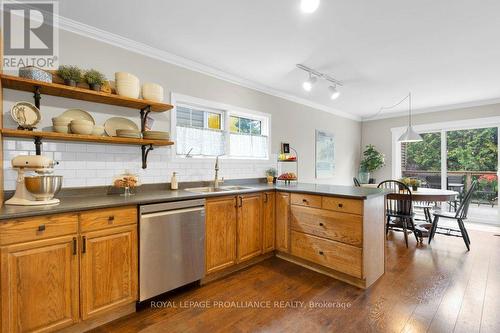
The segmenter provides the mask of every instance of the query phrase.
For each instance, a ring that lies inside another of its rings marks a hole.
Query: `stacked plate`
[[[168,140],[169,138],[169,132],[159,131],[144,131],[143,134],[144,139],[163,140]]]
[[[120,137],[133,138],[141,138],[141,132],[137,130],[125,129],[116,129],[116,136]]]
[[[118,95],[127,97],[132,98],[139,98],[140,90],[140,84],[139,79],[135,76],[129,73],[123,72],[116,72],[115,74],[116,90]]]

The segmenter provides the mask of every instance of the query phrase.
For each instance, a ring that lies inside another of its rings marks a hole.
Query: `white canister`
[[[162,102],[163,101],[164,93],[163,87],[158,84],[154,83],[144,83],[142,86],[142,96],[144,99],[158,102]]]
[[[175,172],[173,172],[171,179],[171,189],[173,190],[177,190],[178,188],[178,182],[176,176],[177,173]]]
[[[118,95],[131,98],[139,98],[140,92],[140,83],[139,79],[135,76],[129,73],[125,72],[115,72],[115,81],[116,91]]]

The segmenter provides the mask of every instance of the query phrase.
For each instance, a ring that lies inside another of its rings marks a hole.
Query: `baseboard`
[[[61,330],[58,332],[69,333],[78,333],[85,332],[108,323],[132,313],[136,312],[136,304],[135,302],[127,304],[118,308],[111,310],[100,316],[80,322],[76,324]]]
[[[285,260],[303,267],[342,281],[362,289],[366,289],[366,281],[362,279],[359,279],[337,271],[308,261],[291,255],[286,253],[281,252],[277,252],[275,257]]]
[[[201,280],[201,286],[214,281],[218,280],[231,274],[248,267],[256,264],[262,261],[270,258],[275,255],[274,251],[264,254],[263,254],[246,261],[224,269],[210,274]]]

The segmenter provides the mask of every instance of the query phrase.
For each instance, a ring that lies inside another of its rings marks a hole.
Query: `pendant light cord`
[[[389,110],[394,108],[398,106],[408,99],[409,99],[410,109],[410,119],[411,117],[411,91],[409,94],[405,96],[405,97],[395,104],[390,106],[384,106],[379,109],[374,115],[367,117],[363,118],[363,120],[368,120],[373,119],[380,115],[384,110]]]

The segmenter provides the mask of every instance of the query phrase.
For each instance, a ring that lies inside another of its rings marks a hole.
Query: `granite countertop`
[[[3,205],[0,209],[0,220],[28,217],[52,214],[96,209],[130,205],[136,205],[204,198],[210,197],[241,194],[273,190],[288,192],[303,193],[335,196],[358,199],[367,199],[385,194],[384,190],[369,188],[363,188],[347,186],[312,184],[302,183],[287,185],[278,185],[261,183],[243,184],[243,186],[252,188],[237,191],[210,193],[196,193],[180,189],[181,190],[158,189],[144,190],[132,196],[126,197],[116,194],[110,195],[93,193],[84,195],[58,195],[61,202],[57,205],[45,206],[11,206]]]

